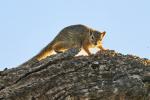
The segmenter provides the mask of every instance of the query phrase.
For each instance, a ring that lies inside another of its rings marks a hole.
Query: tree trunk
[[[15,68],[10,69],[6,70],[0,72],[0,100],[150,100],[150,62],[148,59],[140,58],[135,56],[129,55],[123,55],[114,51],[110,50],[106,51],[100,51],[94,55],[88,56],[75,56],[79,51],[79,49],[71,49],[63,53],[57,54],[49,57],[39,62],[32,62],[30,61]]]

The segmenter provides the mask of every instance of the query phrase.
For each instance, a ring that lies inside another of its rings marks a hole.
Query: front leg
[[[89,55],[91,55],[91,52],[90,52],[88,47],[83,47],[84,51]]]
[[[103,48],[102,44],[99,44],[97,47],[101,50],[104,51],[109,49],[107,49]]]

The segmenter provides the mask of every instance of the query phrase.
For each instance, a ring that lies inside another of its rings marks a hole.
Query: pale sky
[[[131,54],[139,56],[143,58],[150,58],[150,0],[1,0],[0,3],[0,63],[0,70],[3,70],[5,67],[10,68],[15,67],[20,64],[24,62],[35,55],[44,47],[58,34],[60,30],[67,26],[77,24],[83,24],[100,31],[106,31],[107,33],[105,38],[103,42],[105,48],[111,49],[124,54]]]

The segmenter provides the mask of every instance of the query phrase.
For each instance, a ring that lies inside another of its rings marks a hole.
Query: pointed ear
[[[104,37],[106,33],[105,31],[101,33],[102,37]]]

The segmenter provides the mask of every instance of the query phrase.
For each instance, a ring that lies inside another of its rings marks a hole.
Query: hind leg
[[[104,51],[109,49],[105,49],[102,45],[101,42],[100,45],[99,43],[97,47],[101,50]]]
[[[64,42],[60,42],[56,43],[53,47],[53,50],[57,53],[62,53],[72,47],[70,46],[72,45],[68,45],[68,43]]]

